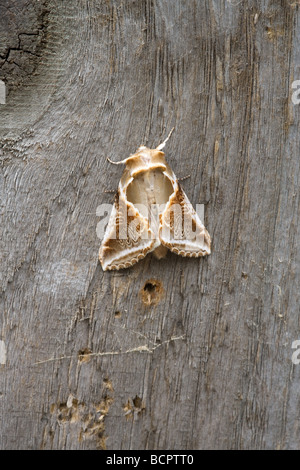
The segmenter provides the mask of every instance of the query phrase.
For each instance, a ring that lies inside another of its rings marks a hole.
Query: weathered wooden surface
[[[299,396],[300,365],[292,365],[292,341],[300,339],[299,300],[299,107],[291,102],[292,81],[300,78],[300,40],[299,9],[297,1],[132,0],[1,1],[1,78],[7,82],[7,104],[0,107],[1,145],[0,213],[1,307],[1,363],[0,367],[1,449],[299,449]],[[149,256],[129,270],[103,273],[98,261],[97,206],[113,199],[105,190],[115,189],[122,170],[107,163],[106,155],[118,161],[136,150],[139,144],[158,145],[174,125],[176,129],[166,148],[166,155],[178,177],[192,175],[182,184],[192,203],[205,203],[205,223],[213,239],[212,254],[205,259],[184,259],[171,254],[161,262]],[[140,295],[144,285],[151,279],[162,283],[156,305],[146,306],[148,295]]]

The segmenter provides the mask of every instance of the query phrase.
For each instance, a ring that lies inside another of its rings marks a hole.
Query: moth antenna
[[[111,158],[107,157],[106,157],[109,162],[116,165],[123,164],[125,164],[127,159],[125,159],[121,161],[115,162],[109,159]]]
[[[173,127],[170,132],[166,139],[155,149],[158,150],[162,150],[165,146],[165,145],[169,139],[171,135],[174,130],[174,127]]]

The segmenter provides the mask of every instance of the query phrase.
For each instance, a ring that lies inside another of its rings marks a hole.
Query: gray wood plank
[[[23,2],[1,2],[0,77],[7,85],[6,105],[0,105],[0,212],[1,358],[0,371],[1,449],[299,449],[299,389],[300,365],[292,364],[292,342],[300,338],[299,311],[299,106],[292,104],[292,81],[300,78],[299,4],[286,1],[235,1],[95,0]],[[175,125],[174,132],[164,151],[178,178],[191,174],[182,184],[192,203],[205,203],[205,224],[212,237],[212,254],[204,259],[186,259],[170,254],[161,262],[149,256],[130,269],[104,273],[99,265],[96,209],[102,203],[112,203],[112,196],[105,191],[116,188],[123,169],[110,165],[105,157],[120,161],[142,144],[157,146]],[[144,305],[141,291],[151,278],[160,282],[164,291],[156,304]]]

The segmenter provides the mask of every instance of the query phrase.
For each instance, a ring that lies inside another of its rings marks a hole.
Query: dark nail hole
[[[138,396],[136,395],[134,399],[132,400],[135,407],[137,408],[141,408],[142,404],[142,399]]]
[[[90,359],[90,355],[92,352],[89,348],[85,348],[78,351],[78,358],[79,362],[88,362]]]
[[[152,292],[155,291],[156,287],[156,285],[151,283],[152,282],[147,282],[144,287],[144,291]]]
[[[140,292],[144,305],[148,306],[152,305],[156,305],[160,300],[163,294],[164,290],[161,281],[153,279],[150,279],[145,282],[144,286],[141,290]]]

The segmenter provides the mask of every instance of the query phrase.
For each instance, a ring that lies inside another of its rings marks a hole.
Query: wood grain
[[[0,382],[1,423],[0,446],[5,449],[299,449],[299,391],[300,365],[292,364],[292,342],[300,338],[299,311],[299,177],[299,107],[291,101],[292,81],[300,78],[300,43],[299,6],[297,1],[238,1],[94,0],[52,0],[40,2],[1,2],[2,18],[0,78],[7,83],[7,105],[0,105],[1,150],[0,155],[0,223],[1,347]],[[212,237],[212,255],[203,259],[186,259],[170,254],[161,262],[149,256],[130,269],[103,273],[98,261],[97,207],[113,199],[106,191],[116,188],[122,169],[109,164],[105,157],[120,161],[142,145],[157,146],[175,125],[174,132],[164,151],[177,177],[192,176],[182,184],[192,204],[205,203],[205,224]],[[149,280],[161,287],[153,303],[142,291]]]

